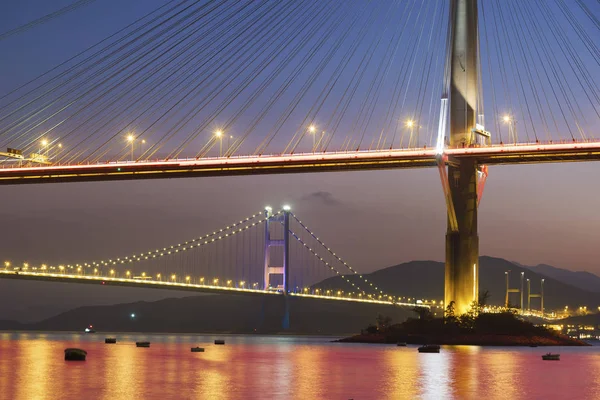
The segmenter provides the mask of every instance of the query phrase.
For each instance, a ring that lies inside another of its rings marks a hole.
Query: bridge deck
[[[107,277],[91,275],[76,275],[57,273],[23,272],[6,271],[0,271],[0,279],[34,280],[36,281],[63,282],[85,284],[132,287],[154,289],[160,289],[197,292],[201,293],[220,294],[275,296],[282,296],[282,292],[256,289],[216,286],[164,281],[131,279]],[[386,305],[405,306],[414,307],[418,304],[410,303],[394,303],[390,301],[370,299],[364,299],[353,297],[329,296],[304,293],[295,293],[291,292],[290,296],[306,298],[322,299],[332,301],[339,301],[356,302]],[[418,306],[428,307],[428,306],[420,304]]]
[[[225,158],[183,159],[159,161],[111,162],[94,164],[60,165],[28,167],[10,167],[0,168],[0,185],[64,182],[98,181],[220,176],[340,171],[432,167],[436,165],[436,152],[434,148],[421,149],[373,151],[256,156],[240,156]],[[479,147],[446,149],[445,153],[452,159],[475,158],[479,163],[488,165],[586,161],[600,161],[600,141],[586,142],[536,144],[498,145]]]

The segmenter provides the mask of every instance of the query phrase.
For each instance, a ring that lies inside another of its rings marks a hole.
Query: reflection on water
[[[600,398],[600,347],[554,349],[562,354],[560,362],[545,362],[540,359],[544,348],[515,348],[443,347],[440,354],[419,354],[414,346],[404,347],[376,345],[357,345],[330,343],[330,338],[238,336],[217,336],[226,340],[226,346],[213,346],[214,336],[198,336],[109,334],[118,338],[119,344],[105,345],[103,335],[14,333],[0,333],[0,399],[140,399],[332,399],[511,399],[556,398],[585,399]],[[68,347],[79,347],[88,351],[88,360],[84,362],[65,362],[63,350]],[[135,341],[152,341],[151,348],[135,348]],[[205,353],[191,353],[189,348],[197,345],[207,348]]]

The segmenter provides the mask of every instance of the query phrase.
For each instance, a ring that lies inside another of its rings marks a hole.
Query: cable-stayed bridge
[[[454,301],[460,313],[478,296],[478,253],[477,210],[490,165],[600,160],[600,84],[600,52],[598,40],[600,5],[592,0],[505,0],[461,0],[443,1],[295,1],[171,0],[34,79],[10,90],[0,100],[0,148],[7,148],[0,161],[0,185],[35,183],[336,171],[362,169],[436,167],[440,175],[448,212],[446,247],[446,304]]]

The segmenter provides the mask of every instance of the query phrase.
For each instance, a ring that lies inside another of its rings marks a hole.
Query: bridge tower
[[[446,238],[445,289],[445,305],[454,301],[456,314],[466,313],[472,302],[478,300],[479,282],[479,246],[477,224],[478,195],[477,190],[478,166],[476,161],[472,160],[456,162],[450,158],[446,177],[448,209],[448,226]],[[451,0],[450,5],[449,76],[450,81],[449,94],[449,147],[467,147],[479,140],[477,131],[484,131],[476,123],[478,92],[478,25],[477,0]]]
[[[264,289],[267,290],[271,287],[271,275],[282,275],[282,285],[275,288],[282,291],[284,299],[284,305],[285,309],[282,324],[284,330],[288,330],[290,325],[289,318],[289,300],[288,296],[289,286],[289,271],[290,257],[289,255],[290,207],[284,205],[282,213],[273,214],[270,207],[265,207],[265,238],[264,261]],[[277,246],[283,247],[283,255],[282,266],[271,266],[271,248]],[[279,222],[283,224],[283,238],[274,240],[271,236],[270,222]]]

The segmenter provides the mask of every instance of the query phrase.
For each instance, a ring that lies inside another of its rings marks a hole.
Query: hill
[[[283,313],[283,299],[279,296],[258,297],[227,295],[207,295],[181,298],[173,298],[150,302],[140,302],[101,306],[80,307],[36,323],[26,324],[19,324],[17,328],[8,327],[3,329],[39,330],[50,331],[81,331],[90,324],[99,331],[112,332],[171,332],[188,333],[211,332],[252,333],[274,333],[282,331],[281,324]],[[373,322],[378,313],[389,315],[395,321],[403,321],[411,313],[410,309],[390,306],[299,298],[290,298],[290,333],[311,334],[332,334],[341,335],[353,332],[359,327]]]
[[[480,261],[480,290],[488,290],[491,296],[489,300],[490,304],[503,305],[505,300],[506,283],[505,278],[505,271],[510,270],[510,288],[520,288],[520,273],[525,272],[525,278],[531,280],[532,293],[539,292],[540,279],[545,278],[544,288],[545,292],[544,302],[546,310],[562,308],[567,305],[571,308],[585,305],[596,308],[600,303],[600,294],[581,289],[570,284],[536,272],[536,270],[523,267],[500,258],[481,256]],[[363,276],[385,293],[397,296],[411,297],[439,300],[443,299],[444,287],[444,263],[435,261],[413,261],[382,269]],[[312,286],[316,288],[320,288],[324,290],[349,287],[341,277],[332,277]],[[356,275],[347,277],[358,286],[366,290],[365,283]],[[510,299],[511,304],[520,304],[520,298],[518,294],[512,293]],[[532,299],[532,308],[539,309],[539,299]],[[527,287],[525,282],[524,306],[527,307]]]
[[[537,273],[571,285],[590,292],[600,293],[600,277],[594,274],[584,271],[572,271],[555,267],[545,264],[540,264],[535,266],[524,266],[527,268]]]

